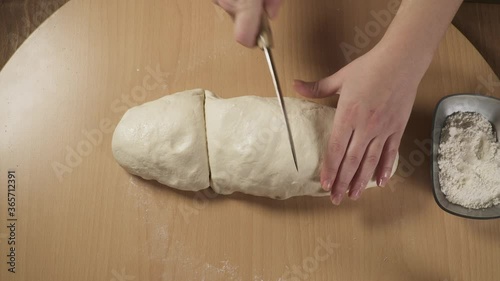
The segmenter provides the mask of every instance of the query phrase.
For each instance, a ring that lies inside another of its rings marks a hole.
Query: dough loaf
[[[266,98],[254,96],[245,96],[228,99],[221,99],[209,91],[198,89],[169,95],[162,98],[131,109],[126,113],[118,125],[113,136],[112,147],[114,156],[118,163],[131,173],[147,179],[154,179],[165,185],[179,189],[196,191],[210,186],[216,193],[229,194],[236,192],[279,199],[285,199],[295,196],[324,196],[330,193],[322,191],[319,180],[321,157],[329,138],[335,112],[333,108],[301,99],[284,98],[295,144],[299,171],[295,170],[281,111],[276,98]],[[367,187],[376,186],[376,182],[372,180]],[[393,174],[397,167],[397,160],[393,168]]]
[[[161,183],[181,190],[198,191],[209,187],[209,171],[206,141],[204,110],[204,103],[205,95],[203,90],[199,89],[170,95],[129,109],[122,118],[114,132],[112,142],[112,148],[113,154],[118,163],[130,173],[149,180],[154,179]]]

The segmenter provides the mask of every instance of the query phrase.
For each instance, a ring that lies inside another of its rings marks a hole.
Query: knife
[[[273,82],[275,90],[283,115],[286,126],[290,146],[296,170],[298,171],[298,168],[296,155],[295,148],[291,131],[285,105],[280,86],[279,82],[278,77],[276,73],[272,56],[271,49],[273,46],[272,33],[270,27],[269,20],[265,14],[262,19],[261,30],[257,41],[258,45],[264,52],[269,68]]]

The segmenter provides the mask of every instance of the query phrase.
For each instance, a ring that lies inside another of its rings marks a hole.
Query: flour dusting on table
[[[442,130],[438,156],[439,174],[439,180],[442,192],[446,195],[447,200],[452,203],[473,209],[487,208],[500,203],[500,145],[497,141],[491,124],[485,117],[478,113],[468,112],[457,112],[448,117]]]

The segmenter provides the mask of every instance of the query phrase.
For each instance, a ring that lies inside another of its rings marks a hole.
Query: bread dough
[[[322,190],[319,180],[321,157],[326,147],[332,127],[335,109],[327,106],[296,98],[284,98],[295,144],[299,172],[295,169],[281,110],[276,98],[266,98],[254,96],[245,96],[223,100],[209,91],[199,89],[174,94],[129,110],[119,123],[113,137],[113,152],[118,163],[131,173],[147,179],[155,179],[162,183],[175,188],[196,191],[211,186],[214,191],[221,194],[229,194],[236,192],[281,199],[304,195],[315,196],[330,195]],[[376,181],[370,180],[368,187],[376,186]],[[397,167],[397,160],[393,168],[393,174]]]
[[[157,100],[129,109],[122,118],[114,132],[112,142],[112,148],[113,154],[118,163],[130,173],[149,180],[154,179],[161,183],[181,190],[198,191],[209,187],[209,170],[207,154],[204,112],[204,90],[198,89],[166,96]]]
[[[307,195],[317,196],[325,194],[319,183],[319,176],[321,161],[321,151],[328,138],[330,120],[333,120],[335,109],[299,99],[285,98],[285,102],[295,146],[299,172],[295,168],[285,125],[280,107],[276,98],[265,98],[254,96],[246,96],[228,99],[221,99],[209,94],[206,98],[206,111],[208,148],[211,171],[211,186],[216,193],[229,194],[235,191],[261,196],[283,199],[294,196]]]

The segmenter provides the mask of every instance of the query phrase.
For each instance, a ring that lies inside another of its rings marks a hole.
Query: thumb
[[[297,92],[303,96],[309,98],[322,98],[326,97],[331,96],[339,92],[342,85],[342,81],[340,77],[339,72],[315,82],[306,82],[299,80],[295,80],[293,86],[296,92]]]
[[[278,11],[281,5],[282,0],[265,0],[265,9],[269,17],[272,19],[276,18],[277,14],[278,16]]]

